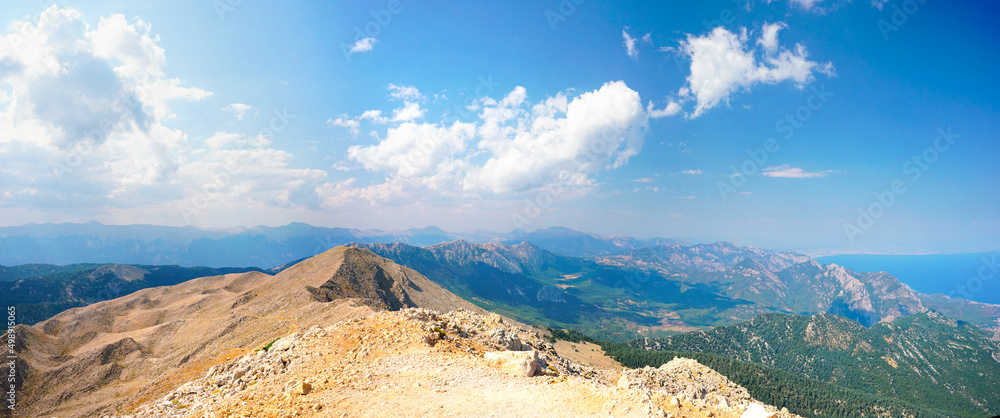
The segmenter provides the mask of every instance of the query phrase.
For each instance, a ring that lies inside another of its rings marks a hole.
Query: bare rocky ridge
[[[419,306],[440,310],[464,309],[480,310],[417,273],[361,249],[339,247],[304,261],[273,277],[257,272],[195,279],[178,285],[145,289],[121,298],[72,309],[31,327],[17,327],[19,368],[27,372],[19,387],[17,416],[96,416],[126,413],[141,404],[159,397],[179,384],[204,374],[209,367],[252,351],[283,335],[315,325],[329,325],[374,307],[382,309]]]
[[[558,355],[553,346],[534,330],[473,306],[414,271],[362,249],[340,247],[301,262],[274,276],[250,273],[200,278],[173,286],[146,289],[125,297],[67,311],[32,327],[17,327],[19,368],[24,373],[16,416],[225,416],[356,415],[379,416],[389,414],[449,416],[489,415],[554,416],[634,415],[659,416],[733,416],[778,410],[758,404],[724,378],[692,363],[673,362],[659,369],[624,372],[583,366]]]
[[[463,310],[442,314],[423,309],[407,309],[396,312],[375,311],[327,326],[315,326],[281,338],[268,349],[248,354],[211,368],[203,377],[186,383],[157,400],[140,407],[132,416],[182,417],[227,416],[278,417],[289,416],[567,416],[744,417],[795,416],[753,400],[743,388],[693,360],[679,358],[661,367],[622,371],[588,368],[560,357],[538,333],[512,323],[495,314],[482,315]]]

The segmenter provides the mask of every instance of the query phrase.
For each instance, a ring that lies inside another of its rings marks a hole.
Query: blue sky
[[[1000,6],[992,2],[783,0],[744,2],[600,2],[585,0],[515,2],[461,2],[444,7],[408,1],[299,2],[294,5],[222,0],[161,3],[105,1],[7,4],[0,17],[0,224],[89,221],[218,227],[303,222],[327,226],[391,229],[437,225],[449,230],[535,228],[559,225],[603,234],[676,237],[699,241],[725,240],[782,249],[901,253],[1000,249],[1000,215],[995,168],[1000,157],[997,76],[1000,31],[992,21]]]

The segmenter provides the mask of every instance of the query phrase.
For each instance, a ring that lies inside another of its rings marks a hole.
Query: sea
[[[932,254],[928,255],[893,255],[849,254],[818,257],[817,261],[824,265],[833,263],[854,271],[863,272],[887,271],[917,292],[929,294],[938,293],[984,303],[1000,304],[1000,252],[982,253]]]

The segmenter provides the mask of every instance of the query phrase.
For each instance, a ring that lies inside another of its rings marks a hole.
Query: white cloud
[[[811,172],[807,172],[800,168],[787,165],[782,165],[780,166],[774,166],[765,168],[761,174],[767,177],[780,178],[814,178],[825,177],[831,174],[835,174],[840,173],[835,170],[831,170]]]
[[[369,120],[375,123],[383,124],[388,123],[389,119],[383,116],[381,110],[370,110],[363,112],[359,119],[362,120]]]
[[[696,102],[695,110],[689,117],[698,117],[708,110],[728,101],[731,96],[758,83],[774,84],[786,81],[794,81],[800,88],[814,79],[814,70],[832,76],[833,68],[831,63],[821,64],[808,60],[806,48],[800,44],[796,44],[793,50],[783,49],[777,43],[777,33],[783,23],[765,25],[764,34],[757,43],[763,45],[766,53],[762,61],[758,61],[756,51],[747,48],[748,36],[745,29],[738,33],[731,32],[721,27],[717,27],[705,36],[688,35],[687,39],[681,42],[679,50],[691,59],[690,74],[687,79],[687,85],[679,91],[682,96],[693,95]]]
[[[272,143],[266,135],[251,136],[226,132],[218,132],[206,141],[207,151],[193,151],[179,166],[173,180],[181,189],[181,195],[187,197],[199,196],[222,207],[230,206],[269,207],[296,207],[319,208],[323,203],[317,191],[326,181],[327,175],[325,171],[313,169],[289,169],[289,161],[294,157],[289,152],[268,147]],[[192,204],[189,199],[182,199],[182,205]]]
[[[587,175],[605,168],[616,168],[638,153],[648,128],[648,118],[643,109],[639,95],[620,81],[607,83],[598,90],[582,94],[567,104],[565,97],[559,96],[550,99],[533,114],[497,112],[501,115],[494,121],[486,120],[486,126],[491,128],[478,145],[492,156],[484,165],[471,171],[465,181],[465,189],[485,189],[495,192],[518,192],[553,182],[573,186],[590,186],[594,182]],[[497,107],[502,110],[506,104],[519,106],[524,97],[523,89],[517,89]],[[490,114],[486,108],[484,115]]]
[[[94,28],[87,24],[76,10],[51,7],[41,13],[37,22],[13,21],[0,36],[0,88],[10,104],[0,108],[0,163],[5,181],[0,185],[0,196],[18,196],[1,202],[3,209],[43,212],[57,210],[121,211],[154,209],[160,213],[150,214],[165,223],[178,223],[180,218],[177,207],[223,177],[227,180],[211,190],[212,195],[225,196],[219,206],[318,205],[316,186],[327,175],[323,171],[289,169],[289,153],[270,148],[269,137],[220,132],[202,142],[192,141],[184,131],[164,123],[175,117],[172,106],[177,101],[199,101],[213,94],[167,74],[167,55],[147,22],[118,15],[102,17]],[[239,112],[250,110],[233,104],[224,109]]]
[[[676,115],[681,111],[682,107],[678,102],[671,100],[664,109],[655,109],[653,103],[649,102],[647,109],[650,118],[655,118],[653,119]]]
[[[806,10],[810,10],[824,0],[789,0],[790,2],[799,6]]]
[[[373,146],[353,146],[348,149],[348,156],[361,164],[367,169],[386,173],[393,177],[415,177],[432,175],[436,167],[465,152],[467,144],[475,136],[475,125],[457,122],[449,127],[420,123],[407,122],[389,129],[385,139]]]
[[[404,122],[413,120],[423,118],[425,112],[418,103],[412,102],[405,102],[404,106],[393,111],[393,116],[392,120],[398,122]]]
[[[242,120],[245,115],[251,110],[253,110],[252,106],[241,103],[233,103],[221,109],[221,110],[233,113],[233,114],[238,120]]]
[[[872,6],[878,9],[878,10],[882,10],[884,6],[888,1],[889,0],[872,0]]]
[[[762,36],[758,39],[757,44],[762,46],[768,54],[774,54],[778,49],[778,32],[788,26],[782,22],[771,24],[764,24],[762,28]]]
[[[518,193],[548,184],[571,188],[592,187],[595,183],[589,176],[598,171],[612,169],[624,164],[640,150],[649,121],[637,93],[621,82],[611,82],[596,90],[582,94],[572,99],[561,93],[534,104],[527,103],[527,91],[518,86],[500,100],[481,100],[481,111],[475,123],[455,123],[449,126],[442,123],[399,122],[388,129],[385,138],[370,146],[352,146],[347,157],[369,170],[383,173],[388,177],[381,190],[399,189],[401,193],[421,189],[432,190],[441,195],[489,193]],[[332,194],[339,198],[357,196],[342,189]]]
[[[349,130],[353,136],[357,136],[360,132],[360,121],[350,118],[345,114],[335,119],[328,119],[327,123],[332,126],[336,126],[345,128]]]
[[[355,42],[350,49],[350,54],[367,52],[373,50],[374,44],[378,42],[376,38],[370,37],[366,37]]]
[[[388,89],[392,98],[394,98],[410,102],[423,100],[425,97],[415,86],[403,86],[389,83]]]
[[[675,173],[676,174],[695,175],[699,175],[704,173],[699,169],[696,169],[694,170],[686,170]]]
[[[622,35],[624,40],[624,44],[628,56],[634,58],[638,58],[638,51],[636,45],[637,40],[629,35],[626,30],[622,30]]]
[[[631,180],[631,182],[642,183],[650,183],[655,182],[655,178],[646,177],[644,178],[640,178]]]
[[[222,131],[216,133],[211,137],[205,140],[205,144],[210,149],[244,148],[257,147],[267,147],[271,142],[266,136],[262,135],[251,137],[241,134]]]

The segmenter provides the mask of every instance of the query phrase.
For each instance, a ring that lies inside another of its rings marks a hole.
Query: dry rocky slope
[[[316,325],[329,325],[372,308],[393,309],[416,306],[443,311],[459,308],[479,310],[416,272],[363,250],[339,247],[302,262],[273,277],[259,272],[200,278],[174,286],[150,288],[120,298],[69,310],[31,327],[20,325],[14,329],[16,340],[18,387],[16,416],[96,416],[125,413],[200,375],[215,364],[247,354],[281,336]],[[356,302],[346,303],[344,298],[350,298]]]
[[[338,323],[301,330],[279,339],[266,350],[247,354],[210,368],[203,377],[186,383],[157,400],[138,408],[131,417],[203,417],[228,416],[275,417],[298,416],[556,416],[744,417],[795,416],[753,400],[744,389],[694,360],[678,358],[657,369],[611,370],[584,367],[560,357],[538,333],[515,324],[495,314],[483,315],[461,310],[444,314],[412,308],[394,312],[373,310]]]
[[[362,249],[339,247],[295,265],[275,277],[254,273],[207,277],[172,286],[146,289],[125,297],[70,310],[37,325],[16,327],[19,382],[17,417],[120,416],[359,416],[406,415],[467,416],[471,415],[540,416],[636,415],[645,416],[793,416],[754,401],[746,391],[712,370],[689,360],[677,360],[659,368],[621,371],[587,368],[560,357],[536,331],[479,309],[413,271]]]

